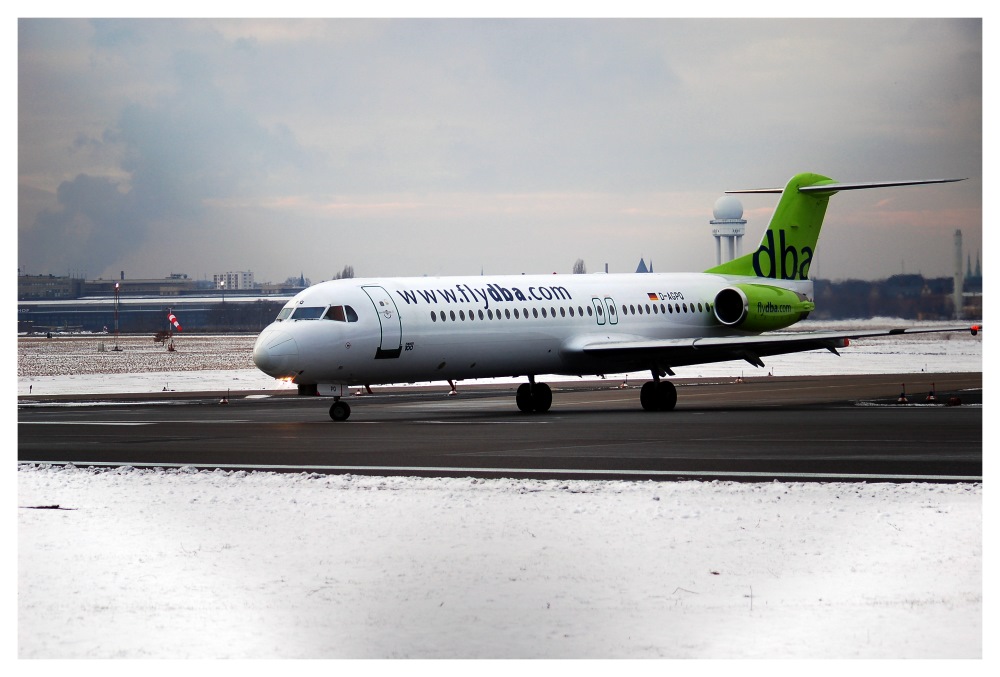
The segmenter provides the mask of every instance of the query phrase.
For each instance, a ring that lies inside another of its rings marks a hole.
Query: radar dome
[[[741,202],[736,198],[730,195],[721,197],[715,202],[714,209],[714,216],[715,220],[738,220],[742,219],[743,209]]]

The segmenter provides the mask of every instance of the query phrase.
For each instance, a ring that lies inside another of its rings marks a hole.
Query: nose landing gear
[[[351,411],[350,407],[346,402],[342,401],[339,397],[335,397],[329,413],[331,418],[335,421],[344,421],[349,418]]]

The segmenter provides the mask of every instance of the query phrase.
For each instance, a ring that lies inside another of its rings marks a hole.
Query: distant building
[[[80,297],[83,292],[84,280],[80,278],[64,277],[58,277],[51,275],[19,275],[18,280],[18,300],[40,300],[71,299]]]
[[[638,273],[653,273],[652,263],[651,261],[648,268],[643,258],[640,258],[638,266],[635,272]]]
[[[135,295],[177,296],[193,292],[197,287],[197,283],[185,274],[172,274],[167,278],[135,279],[128,279],[122,274],[119,280],[107,279],[88,280],[83,284],[82,296],[114,296],[117,284],[119,296]]]
[[[255,288],[254,275],[251,271],[238,271],[212,275],[215,288],[229,290],[247,290]]]

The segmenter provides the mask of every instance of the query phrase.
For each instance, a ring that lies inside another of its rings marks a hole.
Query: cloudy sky
[[[199,280],[223,271],[252,270],[259,282],[302,275],[318,283],[351,264],[359,276],[570,272],[578,258],[592,271],[632,272],[641,256],[659,272],[701,270],[716,263],[710,224],[713,205],[726,189],[778,187],[799,171],[813,171],[844,181],[970,177],[960,184],[849,192],[833,197],[812,270],[813,277],[878,279],[901,272],[951,276],[956,228],[974,262],[982,247],[982,23],[978,20],[932,19],[379,20],[151,20],[23,19],[18,22],[18,265],[22,273],[139,278],[185,273]],[[777,201],[775,195],[741,196],[749,223],[746,250],[755,246]]]

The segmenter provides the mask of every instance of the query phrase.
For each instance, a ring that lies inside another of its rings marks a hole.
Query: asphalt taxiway
[[[19,398],[18,462],[69,463],[80,466],[182,467],[394,475],[522,476],[566,478],[695,479],[830,481],[981,481],[982,472],[982,373],[892,375],[753,378],[740,383],[708,379],[677,379],[678,405],[673,412],[645,412],[639,407],[637,387],[619,388],[604,382],[553,384],[553,407],[545,414],[521,414],[514,405],[514,385],[460,384],[458,396],[447,396],[447,388],[374,388],[374,394],[348,398],[354,412],[347,422],[331,422],[328,413],[331,399],[232,392],[224,405],[216,393],[107,397],[81,402],[82,398]],[[904,390],[909,403],[897,402]]]

